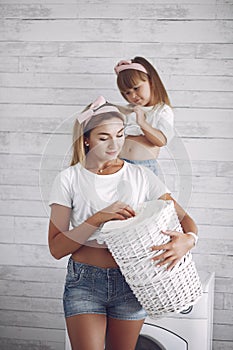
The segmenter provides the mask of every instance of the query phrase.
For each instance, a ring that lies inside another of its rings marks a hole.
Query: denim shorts
[[[129,287],[119,268],[102,268],[82,263],[77,262],[70,258],[68,263],[66,279],[63,298],[63,304],[65,317],[68,317],[80,314],[102,314],[106,316],[123,320],[141,320],[146,317],[146,313]]]
[[[156,159],[142,160],[131,160],[123,158],[122,159],[131,164],[142,165],[149,168],[155,175],[158,175],[158,163]]]

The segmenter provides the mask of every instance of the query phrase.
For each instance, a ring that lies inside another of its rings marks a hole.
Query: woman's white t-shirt
[[[71,224],[73,228],[78,226],[82,223],[89,217],[101,210],[117,201],[123,202],[129,205],[135,210],[141,204],[146,201],[157,199],[164,194],[170,192],[167,188],[161,181],[152,171],[145,167],[124,162],[123,167],[116,173],[108,175],[103,175],[95,174],[82,167],[80,163],[69,167],[58,174],[53,183],[50,195],[49,205],[58,204],[71,208]],[[89,240],[96,239],[98,235],[98,229],[89,239]]]

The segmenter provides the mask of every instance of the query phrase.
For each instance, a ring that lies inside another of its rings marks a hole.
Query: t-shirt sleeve
[[[52,186],[49,198],[49,205],[55,204],[59,204],[67,207],[72,208],[72,198],[71,183],[69,174],[65,171],[60,172],[55,178],[53,183]]]
[[[170,195],[171,192],[164,183],[160,180],[158,176],[154,174],[151,170],[146,167],[143,166],[143,168],[145,176],[147,183],[148,188],[147,195],[147,200],[154,200],[159,198],[163,195],[167,193],[169,193]]]
[[[152,127],[159,129],[165,136],[167,140],[167,144],[170,142],[174,135],[174,115],[173,111],[170,106],[166,105],[162,105],[164,106],[159,110],[157,118],[154,118],[154,120],[152,124]]]

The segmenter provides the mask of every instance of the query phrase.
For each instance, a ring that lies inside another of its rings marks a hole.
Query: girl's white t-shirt
[[[155,106],[146,107],[142,106],[141,107],[144,112],[146,116],[146,121],[154,128],[158,129],[164,134],[166,138],[168,144],[174,136],[174,115],[173,111],[169,105],[165,104],[159,104]],[[143,131],[137,123],[136,116],[135,112],[134,112],[127,115],[125,130],[125,135],[129,135],[133,136],[144,135]],[[129,107],[133,107],[132,105],[128,105]]]
[[[152,171],[145,167],[124,162],[123,167],[116,173],[108,175],[103,175],[95,174],[82,167],[80,163],[69,167],[58,174],[53,183],[49,200],[49,205],[58,204],[71,208],[71,224],[73,228],[78,226],[95,213],[107,207],[117,201],[123,202],[129,205],[135,210],[142,203],[150,200],[157,199],[164,194],[170,192],[167,188],[161,181]],[[90,240],[98,238],[98,229],[89,239]]]

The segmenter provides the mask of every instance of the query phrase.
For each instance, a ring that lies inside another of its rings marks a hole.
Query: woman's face
[[[124,137],[124,126],[123,122],[120,118],[114,117],[102,122],[90,132],[90,136],[86,140],[89,144],[89,149],[88,156],[95,157],[97,161],[103,162],[111,160],[116,158],[119,154],[123,146],[125,138]]]

